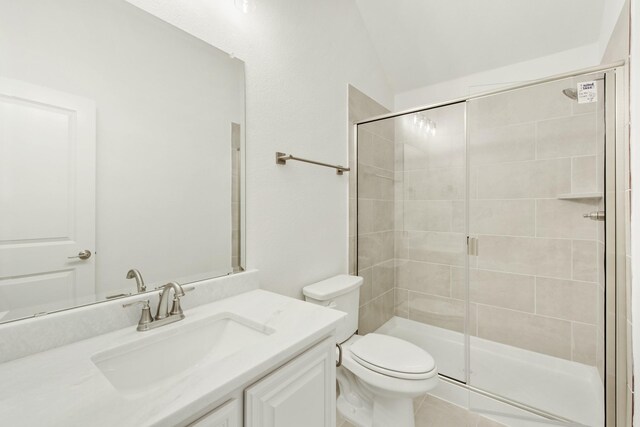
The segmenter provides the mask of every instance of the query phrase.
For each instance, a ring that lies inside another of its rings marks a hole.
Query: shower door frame
[[[356,221],[354,257],[356,273],[358,270],[358,182],[358,126],[365,124],[461,103],[488,96],[501,94],[564,79],[602,72],[605,77],[605,209],[606,214],[605,229],[605,326],[604,365],[605,427],[624,425],[630,418],[628,378],[627,320],[626,243],[625,192],[627,188],[628,172],[626,165],[629,148],[628,121],[628,99],[627,95],[628,67],[625,60],[620,62],[578,70],[496,90],[369,118],[354,122],[353,171],[356,175],[355,213]],[[564,422],[571,421],[555,415],[469,385],[469,352],[468,313],[469,308],[468,261],[467,256],[467,302],[467,319],[465,323],[465,351],[466,377],[464,382],[438,374],[442,380],[454,383],[469,390],[548,419]],[[468,135],[467,118],[468,109],[465,105],[465,130],[467,137],[465,156],[468,157]],[[468,238],[468,207],[465,214],[466,229]],[[468,172],[466,181],[468,191]]]

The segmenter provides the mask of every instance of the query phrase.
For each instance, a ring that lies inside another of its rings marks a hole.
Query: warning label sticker
[[[588,81],[586,82],[581,82],[577,84],[577,89],[578,103],[582,104],[583,103],[591,103],[597,101],[597,92],[596,81]]]

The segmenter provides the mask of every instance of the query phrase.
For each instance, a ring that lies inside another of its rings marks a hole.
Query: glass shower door
[[[440,374],[465,382],[467,306],[465,286],[466,264],[466,210],[465,103],[459,103],[358,125],[358,274],[366,279],[362,292],[360,333],[377,332],[398,337],[417,345],[429,352],[435,360]],[[394,308],[389,310],[385,299],[389,296]]]
[[[582,215],[604,210],[604,76],[600,74],[556,81],[467,101],[468,112],[469,234],[472,242],[469,263],[468,287],[470,310],[469,385],[560,418],[592,426],[603,426],[604,260],[604,222],[591,220]],[[597,90],[597,101],[578,104],[575,91],[579,82],[594,82]]]

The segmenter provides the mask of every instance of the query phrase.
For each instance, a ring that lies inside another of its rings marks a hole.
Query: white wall
[[[392,105],[393,98],[354,2],[350,0],[258,0],[256,13],[245,15],[236,10],[232,0],[129,0],[131,2],[236,56],[246,62],[247,98],[247,265],[261,270],[261,282],[266,289],[293,296],[301,296],[300,289],[307,284],[347,270],[347,206],[348,176],[337,176],[332,170],[295,162],[282,166],[275,165],[274,152],[281,151],[332,163],[346,164],[348,160],[347,96],[348,84],[352,84],[387,106]]]
[[[592,66],[599,64],[601,55],[597,44],[593,44],[565,51],[559,53],[482,72],[428,86],[397,94],[395,98],[395,107],[397,111],[445,101],[524,82]]]
[[[601,59],[604,55],[621,13],[627,0],[605,0],[601,24],[600,33],[597,44],[598,46],[599,56]]]

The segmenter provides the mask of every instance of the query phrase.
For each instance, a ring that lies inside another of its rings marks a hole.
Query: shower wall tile
[[[571,337],[572,331],[571,322],[522,312],[483,305],[478,305],[477,321],[479,337],[509,345],[558,357],[571,360]]]
[[[509,92],[496,96],[492,96],[478,99],[470,103],[469,119],[472,130],[510,125],[520,123],[533,122],[571,114],[573,102],[561,94],[561,90],[566,87],[566,82],[554,82],[549,84]]]
[[[452,231],[453,207],[453,201],[410,200],[404,201],[404,229],[408,231]]]
[[[471,302],[515,310],[533,313],[535,312],[535,277],[531,276],[475,269],[469,269],[469,296]],[[452,268],[452,298],[466,300],[465,273],[464,268]]]
[[[394,308],[394,315],[404,318],[409,318],[409,299],[408,290],[395,287]]]
[[[571,266],[572,248],[571,241],[563,239],[542,239],[522,237],[494,236],[479,236],[479,246],[478,267],[482,269],[522,274],[571,279],[572,271]]]
[[[368,303],[360,307],[359,316],[359,333],[363,335],[368,333],[373,332],[393,316],[394,310],[394,290],[392,290],[372,300]]]
[[[409,292],[409,319],[447,329],[453,330],[459,332],[464,332],[466,313],[466,306],[465,301],[414,292]]]
[[[486,234],[512,236],[529,236],[533,237],[535,234],[535,204],[534,200],[528,199],[520,200],[470,200],[469,230],[473,234]]]
[[[404,195],[407,200],[464,200],[465,194],[465,168],[446,168],[448,169],[418,170],[405,172],[404,181],[405,190]]]
[[[590,325],[579,323],[572,323],[572,360],[581,363],[593,366],[596,366],[596,353],[597,327],[594,325]]]
[[[597,210],[598,206],[597,202],[587,200],[570,200],[540,199],[536,201],[536,236],[541,237],[582,239],[587,239],[595,241],[597,237],[597,222],[583,219],[582,214]]]
[[[598,191],[597,178],[598,173],[596,163],[596,156],[586,156],[582,157],[576,157],[572,158],[571,193],[575,194],[584,193],[592,193]],[[603,162],[604,159],[599,159]]]
[[[562,159],[553,159],[477,166],[477,199],[511,199],[534,198],[554,198],[560,194],[569,193],[571,189],[571,159],[566,158]]]
[[[371,267],[365,269],[361,269],[358,273],[359,276],[363,278],[363,283],[360,289],[360,296],[359,305],[362,306],[366,304],[372,300],[373,290],[372,291],[373,285],[373,272]]]
[[[390,259],[372,267],[372,297],[376,298],[381,295],[386,293],[394,288],[395,280],[395,260]]]
[[[451,265],[462,266],[465,264],[466,252],[466,236],[461,233],[429,232],[408,232],[408,239],[409,259],[419,261]]]
[[[447,296],[451,296],[451,267],[447,265],[419,262],[404,260],[396,260],[396,287],[433,295]]]
[[[393,172],[367,165],[358,163],[358,188],[359,192],[358,197],[362,199],[393,200],[394,196],[393,179]]]
[[[538,159],[543,159],[578,156],[592,155],[596,155],[596,117],[595,113],[565,117],[539,122],[537,124],[537,148],[536,153]]]
[[[470,133],[470,145],[469,160],[471,165],[480,165],[535,160],[535,123],[525,123],[511,126],[479,129]]]
[[[572,243],[572,278],[576,280],[592,282],[598,282],[598,269],[599,263],[597,251],[598,242],[590,240],[574,240]],[[604,264],[604,260],[602,257],[602,264]],[[601,271],[605,271],[603,267]],[[604,284],[604,280],[600,283]]]
[[[536,313],[542,315],[567,320],[592,324],[597,324],[597,317],[598,287],[596,283],[554,279],[538,277],[536,279]]]

